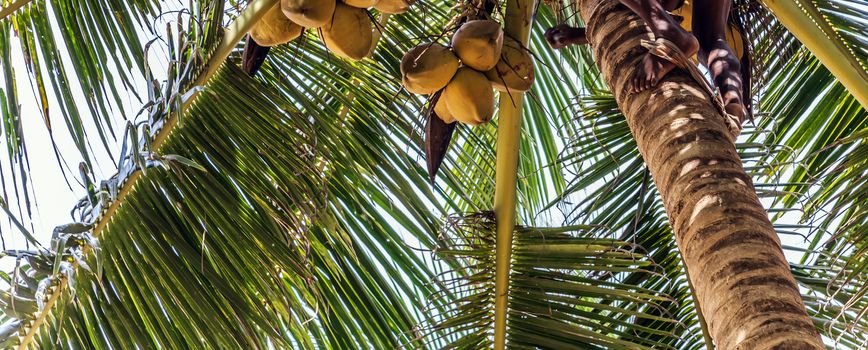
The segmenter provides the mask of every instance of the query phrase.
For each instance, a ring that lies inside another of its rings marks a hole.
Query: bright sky
[[[19,65],[15,65],[23,127],[31,164],[31,182],[28,187],[35,192],[34,208],[33,233],[42,240],[46,242],[55,226],[72,222],[69,212],[77,201],[85,192],[77,182],[69,182],[74,187],[71,191],[64,180],[53,150],[46,126],[41,115],[40,108],[30,85],[31,80],[22,62],[21,51],[16,44],[12,51],[13,59]],[[72,141],[64,130],[58,130],[55,134],[58,147],[63,153],[69,168],[77,171],[80,158]],[[7,241],[7,248],[24,248],[24,243],[18,231],[7,224],[3,229],[4,237]],[[52,108],[50,112],[53,128],[66,128],[57,109]],[[109,163],[103,160],[97,173],[104,176],[113,173]],[[4,160],[4,172],[10,175],[12,170]],[[15,212],[16,203],[11,199],[10,208]],[[7,183],[7,192],[13,193],[14,189]],[[20,219],[27,220],[26,215]],[[75,93],[80,97],[80,91]]]
[[[44,245],[48,243],[55,226],[74,222],[69,212],[86,193],[79,180],[78,165],[82,159],[71,138],[53,94],[49,91],[49,114],[55,140],[65,163],[69,184],[65,179],[54,152],[38,101],[35,86],[31,86],[32,78],[24,63],[18,37],[12,33],[12,47],[11,51],[21,115],[31,170],[28,190],[32,191],[31,201],[33,210],[33,218],[28,218],[25,210],[21,207],[23,215],[18,217]],[[97,184],[100,180],[109,178],[116,172],[115,165],[116,160],[109,157],[101,143],[81,91],[73,84],[72,92],[76,101],[81,101],[79,111],[86,126],[85,131],[92,140],[91,153],[93,157]],[[125,118],[132,118],[144,103],[135,99],[134,95],[122,96],[123,106],[116,106],[112,118],[115,134],[119,140],[109,140],[109,146],[115,154],[120,151],[124,134]],[[22,235],[9,221],[0,223],[0,230],[6,242],[6,249],[25,249],[27,245]],[[164,46],[158,41],[150,51],[152,68],[158,76],[166,71]],[[7,191],[10,195],[10,210],[17,214],[19,210],[9,176],[13,173],[4,155],[0,160],[7,178]],[[8,271],[15,259],[1,259],[0,270]],[[62,39],[56,40],[65,62],[69,62]],[[67,64],[65,70],[70,81],[75,81],[74,68]],[[133,82],[143,87],[145,78],[138,76]],[[165,28],[162,22],[157,21],[155,28]],[[49,15],[53,27],[57,29],[57,22]],[[174,20],[175,16],[166,16],[163,20]],[[5,148],[5,142],[0,139],[0,149]],[[152,34],[142,34],[151,39]],[[119,81],[113,85],[122,86]],[[52,7],[49,1],[46,6]]]

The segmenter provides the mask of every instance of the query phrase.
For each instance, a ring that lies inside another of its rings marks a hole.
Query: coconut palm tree
[[[786,340],[811,344],[819,333],[827,347],[862,350],[868,343],[868,258],[868,120],[865,109],[866,6],[847,0],[798,0],[793,8],[776,1],[737,0],[735,14],[747,29],[758,82],[754,88],[757,118],[738,139],[698,137],[722,130],[713,106],[682,73],[671,74],[658,89],[632,97],[624,94],[625,65],[642,52],[635,43],[647,34],[615,1],[554,2],[537,8],[532,1],[506,0],[494,15],[535,54],[537,82],[528,94],[501,95],[498,119],[480,128],[457,127],[436,182],[429,184],[424,158],[425,100],[401,90],[399,64],[402,54],[420,42],[443,37],[455,1],[420,1],[400,16],[369,12],[377,22],[377,48],[365,59],[355,63],[333,56],[311,29],[291,44],[272,48],[256,78],[239,68],[246,33],[277,1],[197,1],[8,0],[0,13],[0,64],[4,68],[3,131],[8,157],[3,159],[4,208],[14,233],[29,242],[29,248],[3,250],[15,263],[3,276],[3,347],[86,348],[482,348],[623,349],[770,348],[783,343],[772,335],[776,329],[793,329]],[[35,118],[74,149],[55,144],[58,167],[84,198],[73,206],[72,219],[41,241],[27,221],[33,211],[30,163],[22,120]],[[587,22],[593,49],[548,50],[541,31],[557,23]],[[698,146],[700,159],[726,159],[726,165],[700,164],[721,174],[703,177],[682,171],[679,156]],[[30,84],[41,115],[25,115],[17,102]],[[709,180],[706,192],[727,200],[724,208],[683,189]],[[689,112],[706,122],[665,130]],[[106,158],[116,163],[113,177],[95,178]],[[715,220],[733,220],[733,226],[710,230]],[[760,255],[764,264],[737,264]],[[70,171],[67,162],[80,163],[79,173]]]

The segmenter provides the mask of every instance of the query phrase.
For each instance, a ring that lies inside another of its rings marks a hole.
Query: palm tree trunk
[[[648,39],[646,27],[637,16],[614,0],[578,0],[581,14],[587,25],[588,36],[604,78],[613,91],[660,192],[681,252],[713,339],[719,349],[823,349],[822,342],[807,313],[774,229],[756,194],[750,177],[745,172],[723,118],[698,85],[686,73],[676,70],[656,88],[640,94],[627,94],[628,79],[646,51],[640,47],[640,39]]]

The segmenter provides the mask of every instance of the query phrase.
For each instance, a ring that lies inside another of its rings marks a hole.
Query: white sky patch
[[[83,160],[68,131],[54,93],[48,89],[49,116],[57,148],[62,158],[67,175],[66,180],[56,157],[38,99],[38,91],[30,73],[26,68],[19,37],[12,30],[10,34],[11,51],[23,132],[30,163],[30,176],[27,189],[32,192],[31,197],[32,218],[27,217],[23,196],[17,201],[10,175],[18,168],[11,168],[6,159],[2,161],[3,170],[7,177],[6,190],[10,197],[9,204],[10,209],[45,247],[49,244],[54,227],[74,222],[70,212],[78,201],[87,194],[79,177],[78,164]],[[98,129],[86,104],[84,94],[74,82],[70,87],[73,97],[78,103],[78,111],[85,126],[85,132],[90,140],[89,150],[92,157],[96,184],[116,173],[116,162],[124,136],[126,120],[135,118],[145,101],[139,101],[132,92],[123,96],[124,86],[117,71],[109,72],[116,80],[107,82],[121,89],[122,106],[113,105],[109,112],[116,140],[107,135],[108,146],[113,153],[110,158],[99,138]],[[165,78],[167,50],[164,41],[157,41],[149,50],[149,61],[154,74],[160,79]],[[22,234],[6,219],[0,226],[6,249],[34,249],[28,245]],[[76,80],[75,70],[59,32],[58,24],[53,16],[49,16],[67,77],[72,82]],[[140,96],[147,97],[144,76],[138,75],[132,79]],[[0,259],[0,270],[10,271],[16,261],[11,259]],[[155,23],[154,28],[166,28],[165,23],[177,19],[177,16],[165,16]],[[155,36],[150,33],[140,32],[143,44]],[[168,4],[166,10],[177,8],[181,4]],[[0,149],[6,149],[5,139],[0,139]],[[47,6],[50,14],[52,5],[48,1]],[[46,85],[50,85],[46,76]]]

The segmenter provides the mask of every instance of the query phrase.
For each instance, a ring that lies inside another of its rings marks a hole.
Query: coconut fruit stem
[[[502,93],[500,103],[496,152],[496,165],[494,209],[496,224],[495,308],[494,328],[494,350],[506,349],[506,327],[508,312],[508,300],[513,234],[516,224],[517,172],[518,168],[522,110],[524,98],[524,92],[513,92],[509,94]],[[505,15],[505,33],[526,47],[528,42],[534,5],[532,0],[508,0]]]

